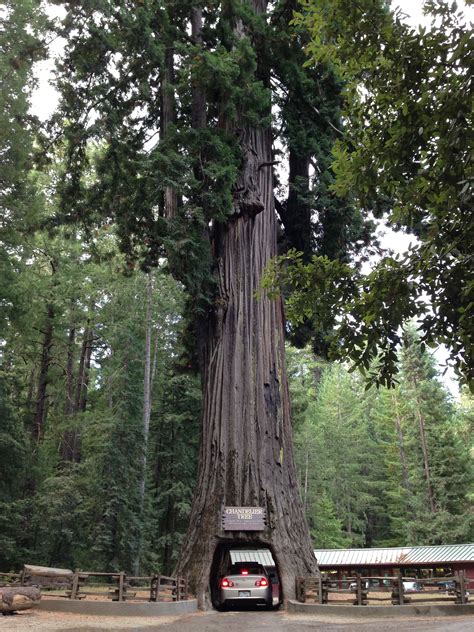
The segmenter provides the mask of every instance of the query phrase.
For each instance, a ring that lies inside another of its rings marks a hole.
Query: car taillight
[[[241,570],[241,574],[243,575],[247,575],[249,574],[248,570]]]
[[[256,581],[255,584],[258,587],[264,587],[268,586],[268,582],[267,579],[264,578],[260,578],[262,579]]]
[[[223,578],[221,581],[221,586],[222,588],[233,587],[234,585],[234,583],[230,580],[227,578]]]

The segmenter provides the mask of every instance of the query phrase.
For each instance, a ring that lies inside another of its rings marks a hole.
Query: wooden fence
[[[104,596],[104,591],[90,590],[87,584],[93,579],[108,580],[107,585],[109,591],[105,594],[114,601],[122,602],[127,601],[148,601],[152,602],[167,601],[179,601],[188,599],[188,586],[186,578],[172,577],[156,574],[149,576],[136,576],[128,575],[124,572],[116,573],[95,573],[76,571],[73,576],[70,590],[65,595],[71,599],[83,599],[89,596]]]
[[[89,596],[107,598],[117,602],[132,601],[149,601],[153,602],[170,601],[180,601],[188,599],[188,586],[187,579],[180,577],[173,577],[157,574],[146,576],[139,576],[127,575],[124,571],[115,573],[72,571],[65,569],[50,569],[46,567],[35,567],[26,565],[21,573],[0,573],[0,585],[17,586],[38,585],[52,597],[75,599],[85,599]]]
[[[401,574],[393,577],[364,576],[358,575],[340,580],[325,576],[315,577],[300,577],[296,579],[296,601],[324,604],[330,603],[349,604],[361,606],[366,605],[370,602],[389,602],[394,605],[400,605],[412,603],[412,595],[416,595],[415,603],[441,602],[454,601],[455,604],[464,604],[468,602],[469,595],[468,588],[474,581],[465,577],[464,573],[456,573],[455,575],[446,577],[421,579],[401,576]],[[408,582],[416,582],[422,589],[408,592],[403,585]],[[330,595],[350,595],[350,599],[331,599]],[[446,582],[452,582],[454,588],[446,590]],[[441,590],[446,594],[440,595]],[[383,596],[384,592],[388,596]]]

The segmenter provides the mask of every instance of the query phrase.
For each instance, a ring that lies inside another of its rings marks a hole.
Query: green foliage
[[[0,75],[2,86],[0,97],[0,146],[2,158],[2,168],[0,176],[0,207],[2,219],[0,225],[0,235],[9,231],[9,238],[14,239],[12,232],[22,227],[34,208],[32,201],[34,194],[28,175],[33,163],[33,140],[38,121],[29,113],[29,99],[34,83],[31,72],[33,64],[45,57],[44,35],[46,20],[39,0],[8,0],[2,4],[2,12],[0,18]]]
[[[2,337],[0,419],[1,424],[0,459],[2,467],[0,490],[2,541],[0,568],[17,567],[26,561],[48,564],[100,569],[134,568],[142,525],[149,536],[143,556],[145,567],[151,571],[170,563],[162,541],[172,536],[171,557],[185,527],[195,477],[197,429],[200,403],[194,377],[185,376],[179,389],[174,376],[181,352],[177,339],[182,326],[183,290],[162,269],[154,272],[156,290],[153,299],[153,340],[155,376],[152,405],[158,420],[152,424],[150,446],[154,446],[167,423],[162,412],[169,397],[168,384],[175,383],[173,396],[182,396],[168,414],[187,421],[186,432],[173,434],[173,455],[150,448],[146,506],[155,508],[146,513],[143,525],[139,507],[140,462],[143,443],[142,403],[145,332],[145,274],[135,271],[123,277],[124,260],[116,251],[116,239],[110,230],[97,231],[87,246],[78,232],[66,238],[57,232],[52,237],[41,231],[5,262],[21,273],[11,277],[15,281],[10,293],[11,307],[5,311]],[[31,437],[44,332],[49,322],[53,330],[46,390],[47,404],[42,435],[38,442]],[[84,409],[71,406],[68,370],[72,376],[74,402],[86,330],[93,330],[92,366],[89,371]],[[156,497],[176,496],[170,515],[178,515],[174,522],[161,521],[154,504]],[[65,448],[74,439],[79,447],[73,461],[65,457]],[[152,483],[157,466],[166,470],[172,466],[173,473]],[[47,305],[54,305],[52,322],[47,315]]]
[[[465,542],[472,538],[472,520],[470,506],[474,483],[469,441],[464,441],[462,420],[467,407],[453,404],[438,380],[431,357],[422,348],[414,332],[407,329],[400,370],[400,385],[395,389],[378,388],[365,391],[363,381],[342,365],[317,363],[309,351],[298,351],[289,347],[287,352],[291,393],[297,404],[293,411],[296,459],[303,502],[315,547],[380,546],[398,546]],[[434,506],[430,505],[420,429],[420,415],[423,422]]]
[[[412,529],[408,538],[415,543],[427,542],[442,543],[448,535],[454,541],[468,541],[472,536],[472,519],[469,515],[467,497],[472,488],[472,464],[469,454],[469,447],[463,444],[459,435],[452,405],[437,378],[432,357],[421,347],[417,334],[409,327],[405,332],[404,346],[401,359],[401,371],[400,394],[403,402],[401,410],[407,422],[408,457],[411,461],[410,483],[412,491]],[[434,509],[430,507],[428,483],[422,448],[421,424],[423,424],[426,441],[427,459],[430,472],[430,483]]]
[[[364,367],[379,356],[380,364],[371,381],[387,384],[395,368],[395,353],[399,340],[397,330],[403,322],[415,315],[420,317],[419,327],[425,342],[433,345],[443,343],[449,347],[452,365],[469,383],[472,379],[472,343],[469,332],[473,301],[470,259],[473,245],[470,206],[472,167],[469,131],[472,127],[470,76],[470,51],[473,38],[454,2],[425,2],[425,11],[433,17],[432,28],[415,30],[402,21],[400,15],[391,13],[384,2],[351,3],[344,0],[318,3],[308,0],[294,19],[296,24],[307,28],[311,39],[307,42],[308,65],[331,62],[344,80],[344,135],[336,141],[333,166],[336,177],[332,190],[343,197],[351,193],[360,207],[384,217],[393,228],[405,230],[415,235],[414,245],[400,258],[385,256],[368,277],[355,277],[355,296],[341,313],[351,314],[340,327],[340,357],[348,356]],[[313,312],[315,297],[309,293],[305,312]],[[433,313],[426,313],[428,301]]]

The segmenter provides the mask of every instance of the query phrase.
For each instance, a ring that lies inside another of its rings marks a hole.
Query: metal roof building
[[[375,575],[378,568],[393,574],[395,569],[409,569],[445,568],[454,572],[462,570],[469,577],[474,578],[474,544],[454,544],[452,545],[443,545],[355,549],[323,549],[314,551],[320,567],[323,571],[337,571],[339,576],[342,573],[361,572],[373,570]],[[276,566],[271,553],[268,549],[236,549],[230,551],[232,562],[243,561],[256,561],[267,567]]]
[[[428,565],[433,564],[470,562],[474,564],[474,544],[457,544],[453,545],[443,545],[381,548],[336,550],[330,549],[314,550],[320,567],[375,566],[385,566]]]

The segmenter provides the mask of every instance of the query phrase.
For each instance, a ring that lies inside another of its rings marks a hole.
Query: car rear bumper
[[[228,605],[234,604],[261,604],[272,605],[272,593],[270,587],[246,587],[243,586],[239,587],[221,589],[221,603]]]
[[[236,606],[234,607],[253,606],[272,606],[272,600],[267,600],[260,598],[238,598],[236,599],[225,599],[222,604],[223,606],[227,607],[231,607]]]

